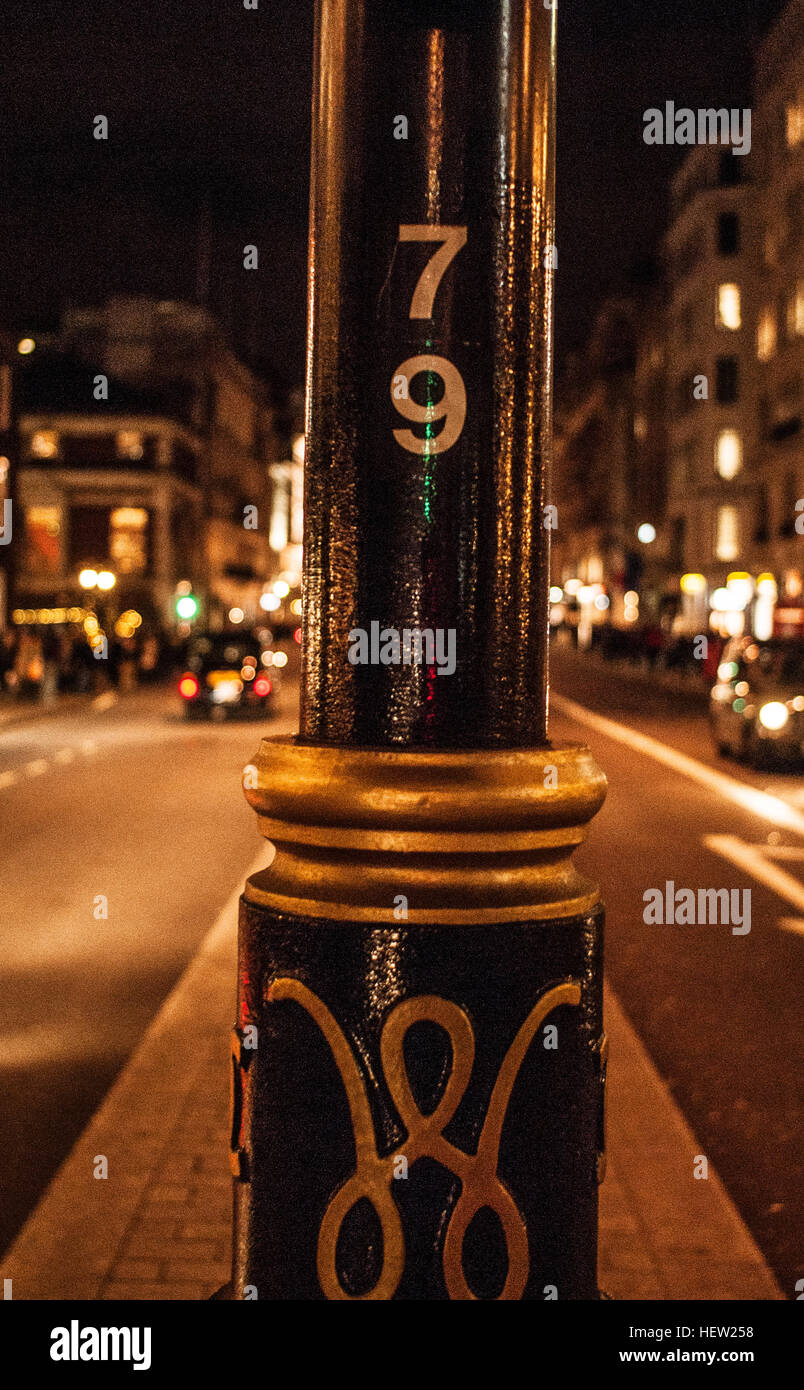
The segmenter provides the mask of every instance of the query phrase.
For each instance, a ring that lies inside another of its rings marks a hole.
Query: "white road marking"
[[[72,762],[75,758],[75,750],[69,746],[56,751],[54,758],[58,763],[65,764]]]
[[[567,716],[635,750],[648,756],[716,793],[747,811],[772,824],[804,836],[804,814],[777,796],[761,791],[688,756],[650,736],[600,715],[563,696],[551,695],[551,704]]]
[[[772,859],[784,859],[796,862],[804,862],[804,847],[768,845],[764,850],[765,856]]]
[[[24,771],[31,777],[43,775],[48,769],[48,762],[44,759],[36,759],[24,765]]]
[[[797,806],[804,806],[804,789],[792,788],[785,789],[783,794],[784,798],[789,804]],[[768,787],[764,790],[772,794],[776,793],[776,787]]]
[[[17,773],[11,770],[0,773],[0,788],[14,785],[17,781]]]
[[[788,902],[798,911],[804,912],[804,884],[765,857],[764,847],[750,844],[733,835],[708,835],[703,837],[702,843],[731,862]]]

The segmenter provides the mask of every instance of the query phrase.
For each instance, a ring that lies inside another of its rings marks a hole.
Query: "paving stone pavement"
[[[49,1186],[0,1267],[0,1279],[11,1279],[13,1299],[204,1300],[228,1279],[231,1235],[231,1180],[228,1159],[229,1033],[234,1020],[237,889],[100,1107]],[[606,1027],[610,1042],[607,1126],[608,1171],[600,1193],[600,1287],[615,1299],[781,1299],[780,1290],[711,1165],[706,1182],[692,1178],[698,1144],[612,993],[607,990]],[[96,1179],[92,1174],[99,1154],[108,1159],[108,1179]],[[265,848],[251,872],[264,864]]]

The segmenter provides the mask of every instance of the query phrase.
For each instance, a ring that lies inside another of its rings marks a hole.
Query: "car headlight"
[[[758,717],[761,724],[770,731],[778,731],[785,726],[789,718],[789,712],[784,704],[774,700],[761,706]]]

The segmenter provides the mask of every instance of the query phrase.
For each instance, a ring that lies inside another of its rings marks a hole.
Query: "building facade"
[[[718,145],[695,147],[673,179],[671,190],[671,222],[664,245],[668,290],[668,461],[667,538],[677,583],[686,574],[704,576],[681,585],[680,622],[695,631],[707,631],[709,595],[725,585],[729,572],[743,569],[743,558],[756,513],[757,487],[752,466],[756,448],[756,378],[752,331],[752,308],[755,298],[756,260],[752,211],[753,189],[745,159]]]
[[[557,390],[555,486],[560,515],[553,572],[555,585],[602,583],[610,600],[602,620],[623,625],[657,617],[677,632],[729,635],[751,625],[759,636],[785,630],[804,631],[804,10],[804,0],[792,0],[756,52],[751,152],[739,156],[724,145],[694,145],[671,182],[669,223],[662,247],[662,292],[632,306],[630,316],[608,304],[600,311],[579,368]],[[618,571],[625,562],[625,594],[618,594]]]
[[[270,470],[288,449],[278,432],[276,389],[235,356],[209,312],[192,304],[117,297],[98,308],[69,310],[53,343],[40,345],[25,362],[24,413],[19,421],[23,456],[20,485],[26,532],[19,582],[18,606],[42,607],[54,593],[73,595],[81,571],[104,564],[138,609],[141,603],[163,630],[176,625],[176,595],[191,589],[200,602],[199,622],[219,627],[234,613],[236,621],[253,622],[260,614],[260,598],[277,565],[269,541],[274,485]]]
[[[754,191],[754,238],[759,266],[753,315],[757,416],[753,470],[756,487],[756,512],[747,539],[746,567],[755,575],[766,572],[777,588],[777,622],[804,609],[804,414],[804,0],[793,0],[769,34],[757,55],[754,119],[755,137],[752,176]]]
[[[50,611],[78,612],[100,595],[87,578],[101,572],[115,579],[104,600],[113,611],[135,610],[154,630],[169,630],[175,623],[173,602],[177,584],[184,579],[201,594],[208,583],[203,545],[205,500],[202,485],[203,442],[190,423],[153,392],[139,391],[71,356],[37,349],[19,373],[19,441],[18,510],[22,529],[15,546],[17,567],[14,595],[16,621],[36,622]]]
[[[16,555],[14,544],[14,526],[18,523],[16,494],[17,464],[16,395],[15,380],[18,357],[16,346],[8,334],[0,333],[0,634],[6,633],[9,623],[9,606],[12,589]]]
[[[557,509],[557,524],[553,536],[551,571],[557,604],[563,606],[571,623],[577,622],[583,645],[589,640],[591,626],[612,623],[619,625],[635,622],[641,599],[643,616],[658,611],[666,579],[666,562],[659,535],[665,501],[665,367],[664,310],[660,288],[651,284],[631,296],[610,299],[600,307],[586,351],[571,362],[557,392],[553,465],[553,499]]]

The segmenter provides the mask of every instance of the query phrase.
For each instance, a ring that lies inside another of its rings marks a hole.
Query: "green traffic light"
[[[193,619],[197,616],[199,609],[199,603],[197,598],[192,593],[178,598],[175,603],[175,609],[177,617],[183,620],[188,621]]]

